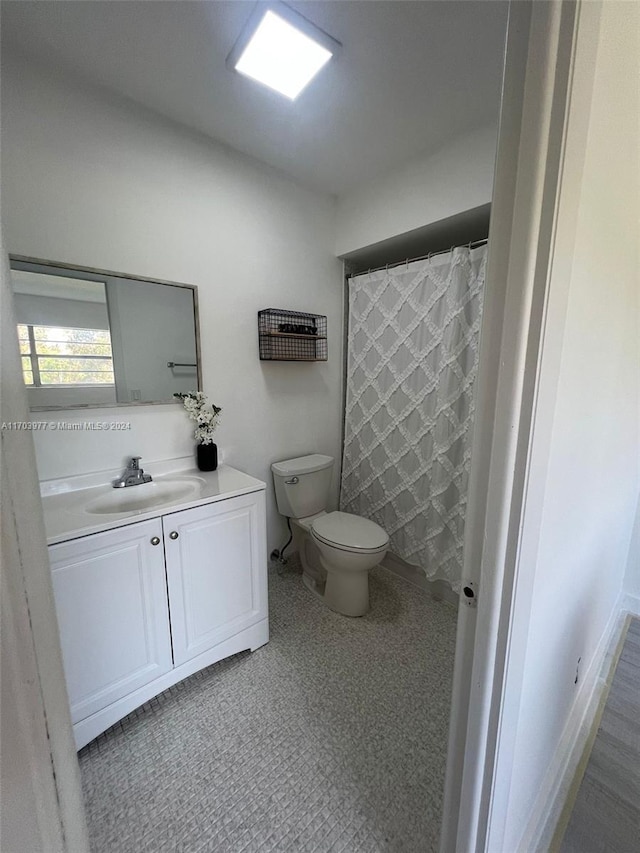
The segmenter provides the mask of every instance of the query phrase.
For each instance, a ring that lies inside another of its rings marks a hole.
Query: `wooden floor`
[[[640,849],[640,619],[632,619],[613,679],[601,722],[561,847],[561,853],[639,853]]]

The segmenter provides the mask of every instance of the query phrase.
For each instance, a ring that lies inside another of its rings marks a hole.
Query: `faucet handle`
[[[134,470],[138,470],[140,468],[139,463],[142,457],[140,456],[134,456],[130,458],[130,463],[129,467]]]

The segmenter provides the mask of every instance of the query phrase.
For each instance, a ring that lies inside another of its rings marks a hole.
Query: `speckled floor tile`
[[[455,610],[380,568],[371,573],[371,613],[352,620],[329,611],[304,588],[296,564],[270,572],[271,642],[254,653],[243,653],[212,666],[165,692],[83,749],[79,755],[93,851],[99,853],[347,853],[427,853],[437,850],[444,778],[456,621]]]

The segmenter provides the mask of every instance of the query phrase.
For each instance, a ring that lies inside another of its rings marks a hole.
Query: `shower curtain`
[[[464,525],[474,412],[474,381],[476,376],[487,246],[471,249],[464,247],[424,260],[352,277],[349,281],[349,316],[345,431],[340,509],[373,519],[390,534],[390,550],[412,565],[422,568],[430,580],[444,579],[457,591],[460,587]]]

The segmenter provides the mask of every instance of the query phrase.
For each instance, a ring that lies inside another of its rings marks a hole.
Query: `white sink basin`
[[[148,509],[190,499],[197,499],[204,481],[197,477],[182,477],[178,478],[166,478],[138,485],[121,488],[110,488],[98,497],[90,501],[84,507],[84,511],[90,514],[117,514],[129,512],[142,512]]]

